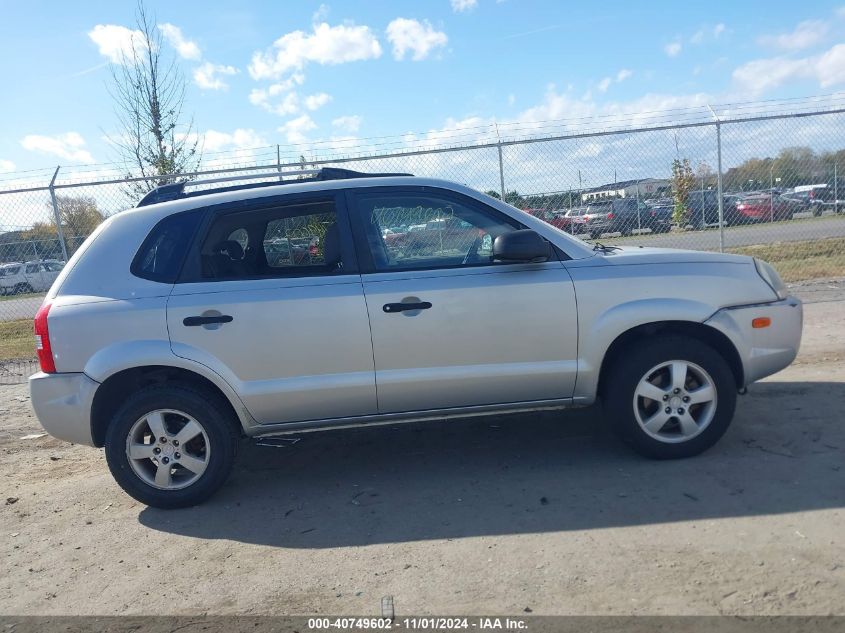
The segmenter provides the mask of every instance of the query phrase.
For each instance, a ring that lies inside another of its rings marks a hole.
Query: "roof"
[[[319,169],[281,172],[274,172],[198,180],[187,180],[176,183],[162,185],[152,190],[142,197],[136,206],[140,207],[167,201],[233,191],[283,185],[300,184],[307,182],[323,182],[327,181],[379,177],[414,176],[408,173],[368,173],[345,169],[327,167]],[[225,186],[191,192],[186,192],[185,187],[225,182],[240,181],[259,178],[274,178],[274,180]],[[282,180],[282,177],[298,176],[297,180]]]
[[[640,178],[642,179],[637,179],[613,182],[589,188],[583,190],[582,193],[586,193],[599,191],[623,189],[638,184],[644,184],[656,182],[669,182],[669,179],[661,178]]]

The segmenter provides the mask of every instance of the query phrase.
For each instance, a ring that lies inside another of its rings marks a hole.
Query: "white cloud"
[[[619,70],[615,76],[616,78],[608,76],[599,81],[596,87],[599,92],[605,93],[613,83],[620,83],[631,77],[633,73],[631,70],[623,68]],[[589,92],[586,98],[589,98]]]
[[[81,135],[76,132],[68,132],[54,137],[39,135],[27,135],[20,142],[24,149],[54,155],[69,161],[83,163],[93,163],[94,159],[88,150],[84,149],[85,141]]]
[[[778,87],[790,81],[805,79],[816,80],[821,88],[827,88],[845,83],[845,44],[837,44],[822,54],[803,58],[776,57],[754,60],[743,65],[734,70],[733,79],[739,86],[752,93],[761,93]]]
[[[329,7],[325,4],[320,4],[317,10],[313,13],[312,18],[312,23],[319,23],[324,21],[328,16],[330,12]]]
[[[289,71],[300,70],[308,63],[313,62],[323,65],[344,63],[378,58],[382,52],[380,44],[368,26],[343,25],[331,26],[326,23],[313,25],[313,32],[307,33],[299,30],[288,33],[276,40],[268,50],[254,53],[249,68],[249,72],[253,79],[278,79]]]
[[[454,12],[461,12],[470,11],[477,7],[477,0],[451,0],[451,5]]]
[[[147,47],[142,33],[138,30],[133,30],[120,25],[106,24],[98,24],[86,35],[96,44],[101,55],[105,56],[113,63],[122,63],[124,59],[131,59],[133,55],[133,47],[139,52]]]
[[[167,41],[177,52],[182,58],[194,61],[198,61],[203,57],[200,48],[194,41],[188,40],[184,37],[180,28],[170,23],[162,23],[157,26]]]
[[[682,43],[678,40],[669,43],[664,46],[664,51],[667,56],[671,57],[675,57],[680,53],[682,49]]]
[[[516,96],[512,93],[508,95],[507,101],[510,106],[514,105],[516,101]]]
[[[704,39],[705,35],[705,30],[702,28],[697,31],[694,35],[690,37],[690,43],[697,45],[702,43]]]
[[[765,35],[759,38],[759,43],[764,46],[772,47],[784,51],[794,51],[806,49],[821,43],[827,36],[829,32],[829,24],[820,20],[807,20],[798,24],[792,32],[775,35]]]
[[[249,95],[249,102],[269,112],[282,116],[287,116],[298,112],[300,108],[300,97],[293,89],[304,82],[305,76],[301,73],[294,73],[283,81],[275,83],[265,88],[253,89]]]
[[[723,23],[717,23],[713,28],[713,34],[714,38],[718,38],[724,33],[726,29],[726,25]]]
[[[303,144],[309,142],[305,133],[309,131],[317,128],[317,126],[308,114],[304,114],[296,118],[289,120],[285,124],[278,128],[278,131],[284,133],[288,142],[292,144]]]
[[[215,90],[226,89],[229,87],[219,75],[230,76],[239,73],[238,69],[232,66],[214,64],[210,62],[205,62],[194,69],[193,74],[194,81],[199,88],[207,90]]]
[[[0,159],[0,173],[8,173],[16,171],[16,164],[9,160]]]
[[[268,145],[270,144],[253,129],[247,129],[239,128],[230,133],[218,131],[213,129],[206,131],[203,135],[203,150],[211,152],[235,149],[245,149]]]
[[[415,19],[397,18],[388,24],[386,31],[387,39],[392,43],[394,59],[402,60],[407,52],[412,52],[412,60],[417,61],[425,59],[433,49],[445,46],[449,40],[444,32],[435,30],[428,21],[421,22]]]
[[[352,133],[357,132],[359,129],[362,121],[362,117],[358,115],[346,115],[333,119],[331,123],[333,127]]]
[[[322,92],[305,97],[304,104],[307,109],[312,111],[320,108],[332,100],[332,98],[329,94]]]

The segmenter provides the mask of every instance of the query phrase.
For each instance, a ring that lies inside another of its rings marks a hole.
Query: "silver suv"
[[[363,425],[590,405],[600,396],[607,420],[634,449],[652,458],[677,458],[698,454],[718,441],[733,418],[737,395],[750,383],[785,368],[796,356],[801,336],[802,307],[768,264],[750,257],[675,250],[590,245],[496,199],[454,183],[402,175],[371,175],[325,168],[305,179],[188,191],[199,182],[161,187],[147,195],[136,208],[110,217],[86,241],[56,279],[34,321],[41,371],[29,379],[33,406],[44,428],[54,437],[103,448],[113,476],[129,495],[149,505],[171,508],[199,503],[225,483],[241,437]]]

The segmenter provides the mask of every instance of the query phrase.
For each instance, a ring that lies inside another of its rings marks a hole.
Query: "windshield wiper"
[[[612,252],[614,250],[622,250],[621,247],[615,246],[604,245],[598,242],[595,242],[593,248],[594,251]]]

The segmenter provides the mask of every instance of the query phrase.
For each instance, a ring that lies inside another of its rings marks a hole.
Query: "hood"
[[[607,264],[613,264],[627,265],[631,264],[700,263],[717,263],[750,264],[754,261],[749,256],[714,252],[664,248],[625,246],[617,250],[604,252],[596,251]]]

